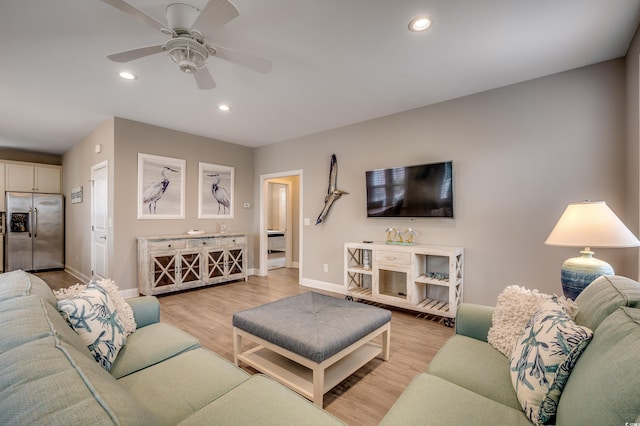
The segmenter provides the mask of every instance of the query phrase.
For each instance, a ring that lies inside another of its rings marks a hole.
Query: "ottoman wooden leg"
[[[241,350],[242,338],[237,331],[237,327],[233,327],[233,336],[234,358],[234,362],[236,366],[240,366],[239,365],[238,355],[239,355]]]
[[[325,372],[324,367],[318,365],[313,368],[313,403],[321,408],[323,407],[324,386],[324,382]]]
[[[383,333],[382,338],[382,350],[383,360],[388,361],[390,357],[390,322],[386,324],[386,329]]]

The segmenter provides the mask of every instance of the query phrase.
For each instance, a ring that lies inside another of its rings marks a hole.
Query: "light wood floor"
[[[391,358],[386,362],[375,358],[324,396],[324,409],[351,426],[377,425],[416,374],[424,371],[430,361],[442,345],[453,333],[453,329],[431,320],[417,317],[415,313],[392,309],[391,334]],[[253,307],[289,296],[312,290],[298,285],[298,269],[282,269],[270,271],[268,277],[251,276],[247,282],[238,282],[168,295],[160,296],[161,312],[161,321],[175,325],[199,339],[203,347],[213,351],[228,359],[233,361],[232,326],[232,316],[234,312]],[[53,288],[60,288],[76,283],[76,279],[62,272],[48,272],[39,274]],[[254,373],[252,369],[245,366],[246,371]]]

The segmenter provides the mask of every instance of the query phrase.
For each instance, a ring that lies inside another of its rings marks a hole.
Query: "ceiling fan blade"
[[[203,90],[212,89],[216,87],[216,85],[211,74],[209,70],[205,67],[195,72],[194,75],[198,88]]]
[[[210,0],[201,11],[191,28],[202,33],[205,38],[209,37],[213,32],[227,23],[239,15],[237,8],[232,3],[227,0]]]
[[[264,74],[268,74],[272,69],[272,64],[269,60],[245,53],[235,51],[227,48],[216,46],[208,46],[216,52],[211,55],[213,56],[243,66]]]
[[[160,22],[151,16],[122,0],[100,0],[105,3],[110,5],[151,26],[156,29],[164,32],[169,31],[169,33],[173,33],[166,25]]]
[[[149,46],[108,55],[107,58],[115,62],[124,63],[128,62],[132,60],[140,58],[154,54],[164,52],[164,45],[155,45],[153,46]]]

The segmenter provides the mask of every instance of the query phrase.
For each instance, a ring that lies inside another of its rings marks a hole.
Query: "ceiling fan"
[[[211,0],[200,10],[193,6],[183,3],[173,3],[168,5],[166,9],[167,24],[162,23],[141,10],[122,0],[100,0],[143,22],[171,37],[166,43],[144,47],[113,54],[106,56],[112,61],[123,63],[161,52],[167,52],[172,61],[178,65],[181,71],[194,75],[197,86],[201,89],[213,89],[216,85],[207,67],[207,58],[213,56],[251,69],[264,74],[270,73],[273,65],[269,60],[223,47],[211,45],[205,42],[212,33],[239,15],[237,8],[227,0]]]

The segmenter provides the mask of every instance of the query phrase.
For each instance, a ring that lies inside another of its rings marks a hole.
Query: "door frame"
[[[259,197],[260,203],[259,216],[259,261],[260,265],[258,275],[263,276],[268,275],[268,237],[266,220],[267,216],[268,200],[268,181],[275,179],[293,176],[297,176],[299,180],[298,200],[299,204],[298,214],[302,217],[303,195],[303,170],[291,170],[282,172],[260,175],[260,192]],[[299,270],[299,284],[303,275],[303,271],[302,267],[303,263],[303,221],[299,219],[299,228],[298,232],[299,238],[298,242]],[[292,194],[288,194],[290,201]],[[289,216],[287,220],[292,220]],[[293,246],[292,242],[288,245]]]
[[[107,222],[109,221],[109,174],[108,161],[106,160],[97,164],[96,164],[91,167],[91,177],[90,181],[91,185],[90,208],[91,244],[91,266],[90,264],[92,278],[95,274],[96,261],[95,257],[96,255],[95,246],[95,225],[94,221],[95,207],[95,181],[94,179],[96,171],[104,168],[106,173],[107,192],[106,207]],[[105,264],[105,269],[107,272],[107,277],[109,276],[110,252],[110,248],[109,223],[107,223],[107,243],[106,241],[107,249]]]

